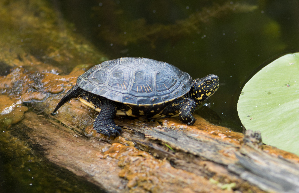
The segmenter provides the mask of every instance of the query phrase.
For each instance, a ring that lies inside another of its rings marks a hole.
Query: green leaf
[[[279,148],[299,155],[299,53],[289,54],[281,57],[268,65],[262,69],[249,80],[244,87],[239,98],[238,107],[237,107],[240,120],[246,129],[257,131],[257,130],[261,131],[263,142],[269,145],[275,146]]]

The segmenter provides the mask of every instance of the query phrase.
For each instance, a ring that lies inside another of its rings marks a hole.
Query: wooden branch
[[[197,120],[194,126],[187,126],[183,124],[176,118],[161,119],[150,122],[140,119],[117,118],[115,122],[123,128],[122,136],[113,139],[97,134],[89,127],[96,115],[95,111],[83,105],[75,99],[63,106],[55,116],[49,116],[63,94],[75,83],[76,75],[61,76],[44,73],[39,76],[40,82],[45,82],[44,86],[34,93],[27,91],[21,95],[22,101],[32,99],[31,103],[34,109],[44,116],[39,116],[33,112],[26,112],[23,120],[13,127],[21,127],[28,128],[25,132],[31,144],[37,144],[43,148],[43,153],[48,160],[80,176],[109,192],[126,192],[130,191],[143,192],[229,192],[234,190],[242,192],[299,192],[299,172],[298,157],[285,151],[283,155],[286,159],[279,156],[280,151],[262,144],[261,138],[259,133],[248,131],[244,138],[243,134],[233,132],[226,128],[209,123],[197,115]],[[57,94],[52,93],[56,84],[64,85],[64,92]],[[22,76],[37,78],[31,74],[20,71]],[[28,87],[32,86],[32,80],[28,80]],[[38,93],[44,94],[40,99]]]

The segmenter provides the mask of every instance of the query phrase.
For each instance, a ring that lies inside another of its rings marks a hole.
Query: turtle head
[[[190,95],[195,101],[197,105],[201,104],[202,102],[211,96],[218,90],[219,86],[219,77],[216,75],[211,74],[207,76],[200,79],[199,78],[194,80],[193,81],[192,86],[190,91]]]

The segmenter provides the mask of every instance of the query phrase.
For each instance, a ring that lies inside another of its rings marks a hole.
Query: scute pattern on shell
[[[153,105],[173,100],[180,97],[188,92],[191,87],[192,79],[188,73],[184,72],[173,66],[167,63],[145,58],[121,58],[119,59],[107,61],[95,66],[79,77],[77,81],[78,86],[83,89],[94,94],[99,95],[114,101],[136,105]]]

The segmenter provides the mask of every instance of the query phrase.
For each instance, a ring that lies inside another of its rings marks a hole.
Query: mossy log
[[[117,117],[114,121],[124,129],[120,137],[110,138],[96,133],[91,126],[97,113],[75,99],[64,105],[55,116],[50,115],[60,98],[75,84],[77,76],[84,72],[80,67],[74,69],[69,75],[63,76],[50,73],[37,73],[27,72],[21,68],[16,69],[6,76],[0,77],[0,89],[6,89],[6,95],[0,95],[2,116],[0,120],[18,133],[27,136],[24,140],[33,146],[39,146],[42,153],[49,161],[56,164],[93,183],[108,192],[230,192],[234,191],[245,192],[299,192],[299,170],[298,157],[294,155],[263,144],[259,133],[247,131],[245,135],[231,131],[227,128],[211,124],[199,116],[195,116],[197,120],[193,126],[184,125],[176,118],[159,119],[152,121],[144,119],[131,119],[124,117]],[[18,91],[18,97],[13,98],[17,95],[8,95]],[[27,111],[29,106],[34,110]],[[21,80],[21,85],[15,84]],[[20,90],[20,86],[27,89]],[[7,111],[11,106],[11,112]]]

